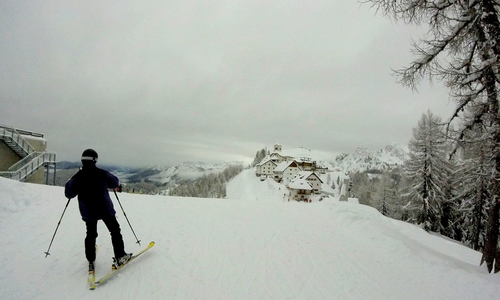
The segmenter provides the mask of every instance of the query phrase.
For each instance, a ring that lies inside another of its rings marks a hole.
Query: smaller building
[[[294,179],[294,180],[298,179],[307,181],[310,185],[312,189],[313,192],[318,194],[321,193],[321,186],[323,182],[320,178],[315,172],[307,171],[302,171],[297,174],[297,175]]]
[[[313,170],[315,172],[317,172],[321,174],[326,174],[327,170],[328,172],[328,167],[327,167],[322,164],[315,161],[314,163]]]
[[[288,188],[290,191],[290,198],[291,200],[302,201],[309,201],[310,197],[312,193],[313,189],[309,183],[304,179],[300,178],[296,178],[288,184]]]
[[[294,157],[290,156],[283,155],[282,153],[278,152],[274,152],[270,154],[270,158],[275,162],[279,164],[280,163],[287,161],[290,161],[294,159]]]

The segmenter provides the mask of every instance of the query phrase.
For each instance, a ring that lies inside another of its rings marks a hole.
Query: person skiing
[[[116,268],[130,260],[132,253],[126,253],[119,223],[116,218],[116,213],[107,188],[118,190],[120,186],[118,178],[106,170],[101,169],[96,166],[98,155],[96,151],[92,149],[88,149],[83,152],[81,157],[82,167],[65,185],[65,196],[70,200],[78,195],[79,209],[82,218],[86,225],[86,235],[84,243],[85,247],[85,254],[89,264],[89,272],[93,272],[96,255],[95,251],[96,239],[98,235],[97,228],[98,220],[102,220],[110,232],[114,255],[112,268]]]

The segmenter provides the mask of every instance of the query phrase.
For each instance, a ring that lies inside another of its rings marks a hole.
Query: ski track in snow
[[[0,178],[0,262],[1,266],[0,291],[3,299],[280,299],[494,299],[500,292],[500,276],[488,274],[484,266],[479,268],[480,254],[456,243],[428,233],[415,226],[383,217],[376,210],[362,205],[336,201],[332,198],[319,202],[308,203],[284,202],[282,186],[269,179],[261,182],[251,170],[245,170],[230,182],[227,189],[228,199],[210,199],[118,194],[129,219],[142,244],[138,245],[113,195],[127,251],[138,252],[152,240],[156,242],[155,246],[94,291],[89,291],[86,284],[87,270],[83,246],[85,227],[79,215],[76,198],[72,200],[61,223],[48,257],[44,254],[66,203],[62,188],[20,183]],[[100,221],[95,276],[100,277],[110,270],[112,250],[109,234]]]

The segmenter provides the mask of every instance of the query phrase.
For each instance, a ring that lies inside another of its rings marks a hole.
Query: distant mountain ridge
[[[171,167],[160,167],[160,166],[148,169],[152,174],[143,177],[142,180],[146,180],[160,184],[183,181],[191,181],[201,177],[204,175],[217,172],[221,172],[228,167],[232,165],[240,165],[243,163],[238,162],[208,163],[197,161],[187,161],[177,166]]]
[[[100,165],[101,168],[111,171],[124,183],[145,182],[149,182],[158,186],[171,187],[183,182],[195,180],[206,174],[217,172],[221,172],[228,167],[232,165],[241,165],[241,162],[208,163],[199,161],[186,161],[179,165],[171,167],[167,166],[159,166],[148,168],[128,168],[116,166],[104,165]],[[352,153],[343,153],[336,156],[333,161],[318,157],[314,151],[306,149],[308,155],[322,165],[326,166],[329,170],[347,173],[352,172],[377,171],[381,171],[400,166],[402,166],[407,157],[407,151],[405,147],[399,144],[391,144],[382,149],[375,151],[371,151],[364,147],[359,147]],[[57,185],[63,185],[77,170],[81,165],[81,163],[71,162],[59,162],[57,166],[59,170],[58,175],[59,179]],[[303,153],[305,148],[301,148]]]
[[[109,171],[116,175],[123,183],[145,182],[149,182],[159,186],[172,186],[180,182],[191,181],[201,177],[206,174],[217,172],[221,172],[228,167],[232,165],[241,165],[241,162],[208,163],[197,161],[187,161],[175,167],[163,166],[159,166],[147,168],[129,168],[107,165],[98,165],[99,167]],[[57,177],[63,177],[59,180],[57,185],[62,185],[81,167],[81,163],[77,162],[60,162],[57,164],[58,172]]]
[[[371,151],[364,147],[357,148],[354,153],[343,153],[338,155],[332,165],[335,171],[348,172],[380,171],[386,170],[403,165],[407,157],[408,153],[406,147],[400,144],[394,143],[382,149],[375,151]]]

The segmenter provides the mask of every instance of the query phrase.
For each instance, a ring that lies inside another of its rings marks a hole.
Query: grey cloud
[[[223,160],[245,157],[250,160],[259,148],[278,142],[290,147],[303,146],[328,153],[351,151],[360,146],[376,149],[393,142],[406,143],[421,114],[429,109],[444,116],[453,109],[442,86],[423,83],[418,94],[398,85],[390,70],[410,63],[410,40],[419,30],[390,22],[362,4],[340,1],[319,1],[311,3],[300,1],[201,2],[197,1],[120,1],[47,1],[30,3],[9,0],[2,2],[0,34],[0,98],[2,102],[0,121],[13,126],[45,133],[51,150],[57,151],[59,159],[76,160],[84,148],[94,147],[111,163],[135,165],[175,164],[187,160]]]

